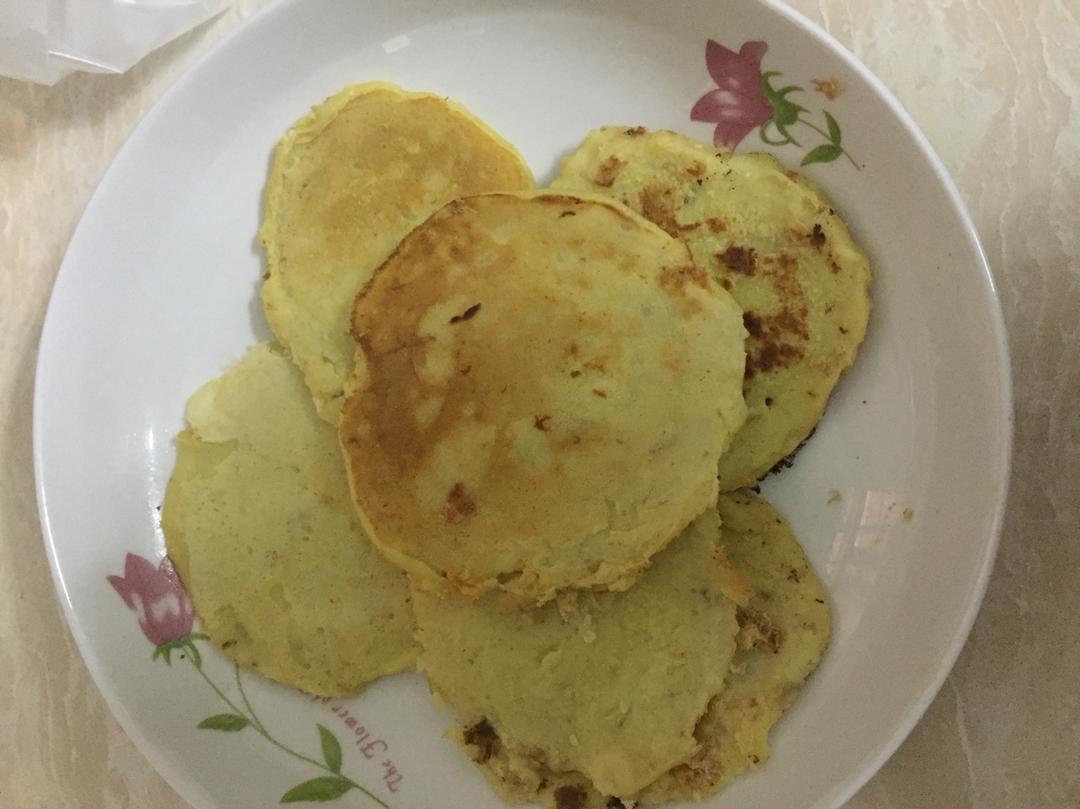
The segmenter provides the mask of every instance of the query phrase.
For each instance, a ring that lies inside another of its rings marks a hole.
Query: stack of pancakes
[[[703,797],[768,757],[767,733],[820,659],[830,630],[824,591],[783,517],[746,490],[808,437],[862,339],[869,309],[867,262],[820,191],[767,156],[720,153],[673,133],[609,126],[590,133],[549,190],[536,190],[520,154],[462,107],[434,96],[369,83],[345,89],[300,120],[279,143],[270,172],[261,237],[269,263],[261,299],[279,344],[255,346],[235,367],[192,397],[162,520],[168,548],[210,638],[228,655],[276,680],[319,694],[348,694],[383,675],[419,666],[460,721],[449,731],[505,799],[573,809]]]

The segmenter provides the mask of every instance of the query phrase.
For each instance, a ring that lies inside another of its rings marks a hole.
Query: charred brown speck
[[[500,750],[500,740],[496,732],[488,720],[484,718],[464,731],[463,738],[465,744],[476,749],[474,760],[478,763],[484,763]]]
[[[717,259],[733,272],[743,275],[754,275],[756,268],[756,251],[752,248],[748,248],[737,245],[731,245],[724,251],[716,255]]]
[[[454,324],[469,320],[475,316],[479,311],[481,307],[481,303],[476,303],[466,309],[463,313],[454,316],[450,318],[449,323]]]

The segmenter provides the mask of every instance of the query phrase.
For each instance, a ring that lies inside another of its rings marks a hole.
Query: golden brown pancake
[[[365,536],[354,514],[335,430],[317,417],[300,373],[287,358],[264,343],[251,349],[237,365],[199,390],[188,403],[189,428],[178,436],[178,460],[167,489],[162,521],[168,552],[193,601],[204,631],[227,656],[278,681],[318,695],[350,695],[378,677],[413,667],[417,651],[409,590],[405,576],[378,553]]]
[[[353,345],[348,333],[350,308],[356,293],[404,235],[445,203],[457,197],[490,191],[527,189],[533,186],[531,173],[516,150],[462,106],[435,95],[407,92],[386,82],[352,85],[322,103],[294,125],[276,147],[265,192],[265,214],[259,237],[267,253],[268,275],[262,289],[263,308],[274,333],[303,372],[321,417],[336,426],[345,379],[352,371]]]
[[[745,311],[744,320],[748,332],[745,395],[749,417],[718,466],[721,492],[753,484],[802,442],[819,422],[837,380],[852,363],[865,332],[869,310],[869,264],[824,193],[768,155],[718,152],[684,136],[665,131],[647,132],[644,128],[602,127],[589,134],[580,148],[567,159],[553,187],[569,191],[603,193],[628,205],[688,245],[696,262],[729,290]]]
[[[720,690],[735,649],[735,604],[726,597],[715,559],[720,523],[711,508],[660,554],[632,588],[623,592],[583,593],[531,610],[501,610],[498,595],[489,595],[472,604],[462,598],[444,600],[419,590],[413,594],[423,652],[420,659],[434,693],[458,712],[467,737],[482,745],[485,737],[497,744],[509,765],[579,771],[606,794],[632,795],[698,749],[693,731],[709,700]]]
[[[472,197],[444,207],[403,241],[356,300],[352,329],[358,343],[356,380],[342,410],[341,435],[357,508],[376,545],[426,587],[475,595],[498,587],[522,601],[545,602],[563,587],[624,589],[662,548],[716,498],[715,464],[744,416],[741,312],[728,294],[690,262],[687,247],[615,201],[536,192]]]

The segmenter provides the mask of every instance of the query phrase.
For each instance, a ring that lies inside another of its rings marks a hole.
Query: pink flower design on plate
[[[161,658],[171,667],[171,655],[175,652],[188,661],[213,691],[227,706],[229,712],[212,715],[198,723],[197,728],[234,734],[250,727],[284,753],[328,773],[299,783],[281,796],[280,803],[332,801],[356,789],[384,809],[389,809],[388,804],[356,781],[341,773],[343,750],[336,736],[324,726],[317,724],[323,761],[301,753],[274,737],[258,717],[244,690],[238,662],[233,664],[236,686],[240,693],[242,704],[229,697],[206,672],[196,641],[209,639],[207,635],[193,632],[195,614],[190,600],[169,559],[164,557],[157,566],[139,554],[127,553],[123,576],[108,575],[106,579],[134,614],[144,635],[155,647],[151,660]]]
[[[716,123],[714,134],[714,144],[733,150],[751,130],[769,121],[773,116],[773,108],[765,96],[761,67],[761,61],[767,50],[766,42],[759,41],[745,42],[737,53],[709,39],[706,48],[706,67],[717,88],[703,95],[692,108],[691,120]]]
[[[126,557],[124,576],[107,576],[111,585],[137,617],[139,625],[147,639],[156,646],[171,644],[191,634],[194,620],[194,613],[191,602],[168,558],[164,558],[156,568],[152,562],[136,554],[128,553]]]
[[[772,81],[783,74],[774,70],[762,71],[762,60],[769,47],[762,41],[745,41],[737,52],[709,39],[706,46],[706,69],[717,87],[702,96],[693,106],[690,115],[692,120],[715,124],[714,145],[733,151],[752,129],[758,128],[761,141],[776,148],[791,144],[800,149],[808,148],[799,165],[805,166],[814,163],[830,163],[844,155],[858,171],[860,167],[843,145],[840,125],[828,110],[822,110],[824,127],[814,123],[810,110],[787,97],[795,93],[804,93],[803,88],[796,84],[774,88]],[[791,131],[795,126],[805,126],[827,141],[811,148],[803,146]]]

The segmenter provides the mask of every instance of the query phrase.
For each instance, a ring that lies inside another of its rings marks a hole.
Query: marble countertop
[[[791,4],[822,25],[859,56],[898,95],[944,159],[974,217],[999,286],[1008,325],[1016,395],[1016,445],[1011,491],[1000,555],[979,619],[953,672],[915,731],[874,779],[850,802],[849,809],[1077,809],[1080,805],[1080,5],[1074,0],[873,0],[796,0]],[[183,807],[183,803],[127,739],[93,685],[62,619],[42,545],[32,480],[31,403],[37,343],[50,290],[68,240],[97,182],[131,129],[168,85],[210,45],[258,7],[258,0],[239,0],[227,14],[162,49],[121,77],[73,76],[52,89],[0,78],[0,759],[0,805],[7,807]]]

